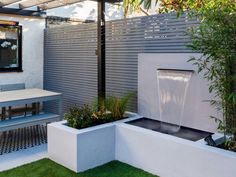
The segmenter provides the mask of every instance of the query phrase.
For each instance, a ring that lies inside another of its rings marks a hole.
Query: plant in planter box
[[[190,32],[191,40],[190,49],[203,54],[201,58],[193,58],[189,60],[198,67],[198,72],[202,72],[204,76],[210,83],[209,88],[209,92],[214,94],[215,99],[211,100],[211,104],[216,107],[217,110],[221,111],[223,115],[223,119],[212,117],[219,122],[219,129],[223,131],[225,135],[229,135],[230,139],[225,139],[225,143],[222,148],[236,151],[236,81],[236,39],[235,41],[236,33],[236,4],[229,0],[222,1],[218,0],[217,1],[208,6],[203,7],[196,14],[198,18],[203,19],[198,27],[193,27]]]
[[[127,107],[131,98],[134,96],[132,95],[134,94],[130,93],[128,94],[127,94],[122,97],[113,96],[109,96],[104,99],[100,98],[99,100],[101,101],[95,101],[93,107],[94,107],[94,111],[96,114],[96,112],[98,113],[102,111],[102,112],[106,112],[108,115],[113,121],[123,119],[125,111],[127,111]]]
[[[124,114],[127,108],[127,105],[130,99],[131,95],[132,94],[129,94],[121,98],[116,97],[112,96],[105,99],[98,99],[101,101],[93,103],[93,107],[88,105],[84,105],[79,107],[74,107],[70,109],[68,113],[65,114],[65,119],[67,120],[68,126],[78,129],[86,128],[89,127],[97,125],[114,121],[124,118]]]
[[[93,110],[90,106],[86,105],[84,105],[80,107],[74,107],[70,109],[68,113],[66,113],[64,117],[67,120],[68,126],[78,129],[86,128],[107,122],[108,122],[108,117],[106,114],[99,112],[93,112]]]
[[[123,118],[124,118],[124,114],[127,109],[128,104],[133,94],[128,94],[120,98],[113,96],[107,97],[105,101],[106,109],[111,112],[111,117],[115,120],[119,120]]]

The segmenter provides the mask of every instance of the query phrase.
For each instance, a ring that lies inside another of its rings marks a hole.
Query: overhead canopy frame
[[[15,9],[15,12],[13,13],[17,13],[17,11],[21,11],[24,10],[24,12],[26,12],[28,10],[31,12],[29,14],[32,14],[32,12],[41,12],[46,10],[60,7],[70,5],[84,1],[86,0],[0,0],[0,11],[4,11],[6,14],[9,9],[9,13],[12,14],[13,9]],[[123,1],[121,0],[94,0],[92,1],[101,2],[103,1],[109,3],[115,3]],[[18,5],[18,8],[9,8],[7,7],[14,4],[14,5]],[[33,7],[37,7],[36,10],[33,11],[28,9],[28,8],[32,8]],[[22,12],[21,14],[18,15],[22,15]],[[24,13],[24,14],[28,14],[26,13]]]
[[[40,5],[52,2],[53,1],[55,0],[27,0],[19,3],[19,7],[20,9],[24,9]]]
[[[19,2],[19,0],[1,0],[0,3],[0,5],[1,7],[13,4]]]
[[[83,0],[66,0],[58,1],[52,0],[54,1],[51,1],[47,3],[42,4],[38,6],[40,10],[45,10],[61,7],[66,5],[64,4],[68,5],[71,5],[77,3],[85,1]]]

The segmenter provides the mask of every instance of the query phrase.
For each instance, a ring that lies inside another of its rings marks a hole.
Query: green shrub
[[[132,96],[132,94],[128,94],[120,98],[113,96],[109,96],[111,97],[106,98],[105,103],[106,109],[111,112],[111,117],[115,120],[119,120],[123,118],[124,116],[124,114],[127,109],[128,104]]]
[[[70,109],[68,113],[66,113],[64,117],[67,120],[68,126],[78,129],[86,128],[104,123],[109,122],[108,116],[105,114],[100,113],[102,112],[93,112],[90,106],[86,105],[79,107],[74,107]]]
[[[68,123],[68,126],[75,128],[84,128],[90,126],[90,125],[92,122],[91,117],[93,112],[92,111],[88,105],[85,105],[81,107],[76,107],[70,108],[69,112],[64,115],[66,116],[64,116]]]
[[[235,41],[236,33],[236,4],[235,0],[203,0],[202,6],[193,8],[193,13],[190,14],[201,20],[200,26],[194,27],[190,31],[191,43],[189,46],[194,51],[202,54],[201,58],[192,58],[191,60],[197,67],[199,72],[203,73],[204,78],[209,81],[209,92],[213,94],[215,98],[211,101],[211,105],[215,107],[217,111],[221,112],[223,116],[219,118],[211,116],[215,121],[219,123],[219,130],[225,134],[225,143],[221,146],[225,149],[231,150],[236,152],[236,39]]]
[[[127,108],[127,105],[131,96],[131,94],[129,94],[121,98],[115,97],[113,96],[106,99],[100,99],[99,104],[97,101],[92,105],[94,106],[85,105],[78,107],[74,107],[69,110],[64,116],[67,121],[68,125],[69,126],[78,129],[86,128],[89,127],[122,119],[125,112]]]
[[[225,149],[236,150],[236,95],[235,91],[236,87],[236,72],[235,68],[236,64],[236,42],[235,38],[236,34],[236,3],[234,3],[230,0],[218,0],[210,5],[212,6],[202,7],[200,11],[196,15],[202,21],[198,27],[193,27],[190,32],[191,40],[191,44],[189,45],[193,51],[203,54],[200,58],[192,58],[191,60],[197,67],[199,72],[203,73],[204,78],[209,81],[209,92],[215,95],[210,104],[223,114],[223,118],[213,117],[219,124],[219,130],[223,131],[225,135],[227,134],[231,136],[229,140],[227,140],[224,146]]]

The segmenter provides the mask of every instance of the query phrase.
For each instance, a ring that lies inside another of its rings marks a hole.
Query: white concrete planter
[[[236,153],[213,147],[207,146],[203,140],[193,142],[183,139],[161,133],[138,127],[127,124],[120,124],[116,126],[116,146],[115,159],[142,169],[162,177],[236,177]]]
[[[113,160],[115,160],[115,128],[118,123],[136,119],[141,117],[136,114],[128,113],[130,118],[110,123],[108,123],[92,127],[79,130],[66,126],[66,121],[57,122],[48,125],[48,152],[49,158],[58,163],[76,172],[81,172],[94,167],[104,164]]]
[[[207,146],[203,140],[195,142],[183,139],[124,123],[141,117],[133,113],[130,118],[119,121],[96,126],[79,130],[67,126],[65,121],[54,123],[48,125],[48,154],[50,159],[76,172],[81,172],[98,166],[114,160],[118,160],[157,175],[164,177],[235,177],[236,173],[236,153],[213,147]],[[215,135],[214,138],[220,138]]]

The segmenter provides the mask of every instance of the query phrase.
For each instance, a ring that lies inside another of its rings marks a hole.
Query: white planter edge
[[[138,127],[127,124],[120,124],[116,126],[116,160],[123,162],[157,175],[167,177],[198,177],[202,176],[207,177],[235,177],[236,171],[235,165],[236,163],[236,153],[218,148],[209,146],[202,140],[194,142],[169,135]],[[223,135],[217,134],[216,133],[213,137],[217,139]]]
[[[80,130],[66,126],[67,121],[63,121],[52,123],[48,125],[48,155],[50,159],[76,172],[81,172],[95,167],[106,163],[110,161],[115,160],[115,130],[117,124],[137,119],[142,117],[134,113],[128,112],[127,113],[128,118],[117,121],[86,128]]]

